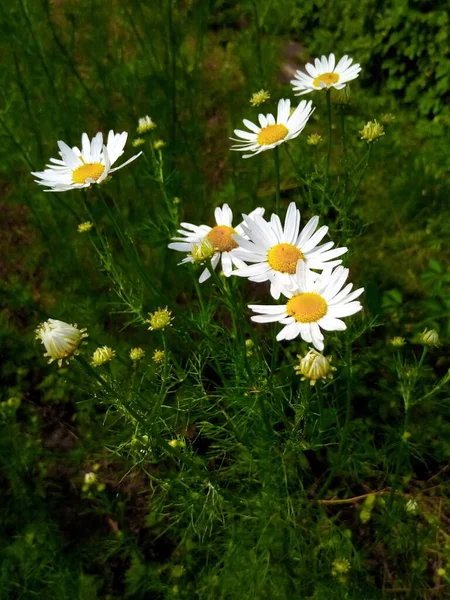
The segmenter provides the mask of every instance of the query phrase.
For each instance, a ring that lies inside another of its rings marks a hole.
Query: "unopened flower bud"
[[[270,99],[270,93],[262,89],[261,90],[253,94],[250,100],[250,102],[253,106],[257,106],[263,103],[269,99]]]
[[[334,90],[334,93],[331,94],[331,102],[336,105],[346,105],[350,103],[351,91],[350,86],[346,85],[342,90]]]
[[[145,351],[141,348],[139,347],[135,347],[137,348],[132,348],[129,353],[130,359],[134,362],[140,361],[145,355]]]
[[[401,347],[405,345],[407,343],[406,342],[405,338],[398,336],[396,336],[390,339],[390,344],[394,347]]]
[[[307,144],[312,146],[316,146],[322,141],[322,137],[320,134],[316,133],[313,133],[309,135],[307,139]]]
[[[439,335],[437,331],[433,329],[429,329],[425,328],[425,329],[419,336],[419,342],[424,345],[432,347],[438,347],[441,345]]]
[[[149,318],[147,322],[150,324],[149,330],[161,330],[171,325],[171,321],[174,319],[171,316],[171,312],[167,307],[163,309],[159,309],[153,313],[149,313]]]
[[[105,363],[111,361],[115,357],[116,353],[114,350],[107,346],[103,346],[96,349],[92,356],[91,362],[92,366],[97,367],[102,365]]]
[[[78,353],[79,347],[83,342],[83,339],[88,336],[85,329],[78,329],[76,324],[72,325],[65,322],[53,319],[49,319],[40,325],[36,330],[36,339],[40,339],[44,345],[47,352],[43,355],[49,357],[49,362],[58,361],[58,364],[61,368],[63,361],[69,359]]]
[[[297,374],[303,376],[301,380],[310,379],[310,385],[315,385],[316,381],[320,379],[333,379],[332,371],[336,370],[336,368],[331,366],[332,357],[330,356],[326,357],[314,349],[310,349],[308,353],[302,358],[299,354],[298,357],[300,360],[300,364],[294,367]]]
[[[385,134],[384,127],[375,120],[367,123],[360,132],[361,136],[361,139],[367,141],[367,143],[371,143],[379,138]]]
[[[147,116],[140,118],[138,124],[137,131],[140,135],[149,131],[150,131],[154,130],[157,126],[148,115]]]
[[[85,221],[87,222],[80,223],[78,226],[78,232],[80,233],[84,233],[89,231],[93,228],[93,224],[89,221]]]
[[[386,113],[381,116],[380,121],[385,124],[392,124],[396,119],[396,117],[390,113]]]

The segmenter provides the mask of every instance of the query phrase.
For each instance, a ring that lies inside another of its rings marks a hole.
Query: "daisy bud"
[[[96,349],[92,356],[91,362],[92,366],[97,367],[102,365],[107,362],[111,361],[115,356],[116,352],[107,346],[103,346]]]
[[[78,232],[80,233],[84,233],[89,231],[92,229],[93,225],[90,221],[85,221],[87,222],[80,223],[78,226]]]
[[[49,357],[49,362],[58,361],[58,364],[61,368],[63,361],[69,359],[78,353],[79,346],[82,344],[84,338],[88,336],[85,329],[78,329],[76,324],[72,325],[65,322],[53,319],[49,319],[40,325],[36,330],[36,339],[39,339],[44,345],[47,352],[43,355]]]
[[[133,148],[134,147],[138,147],[144,144],[145,144],[145,139],[139,137],[135,139],[134,139],[132,143]]]
[[[338,105],[346,105],[350,103],[350,98],[351,94],[350,87],[348,84],[346,87],[341,90],[335,90],[335,91],[331,96],[331,100],[333,104]]]
[[[140,118],[138,122],[137,132],[141,135],[141,134],[154,130],[157,126],[148,115],[147,116]]]
[[[419,342],[424,345],[432,347],[437,347],[441,345],[439,335],[437,331],[433,329],[429,329],[425,328],[425,329],[419,336]]]
[[[395,336],[389,340],[389,343],[394,347],[401,347],[405,345],[407,343],[406,342],[405,338],[399,336]]]
[[[153,353],[152,360],[153,360],[155,364],[159,365],[163,363],[164,362],[165,354],[163,350],[155,350],[154,355]]]
[[[396,119],[396,117],[390,113],[385,113],[387,114],[383,114],[380,119],[382,123],[387,124],[392,124]]]
[[[95,482],[97,478],[96,474],[93,472],[89,472],[84,474],[84,482],[86,485],[90,485],[94,483],[96,483]]]
[[[153,145],[153,146],[155,150],[159,150],[163,148],[166,144],[162,139],[158,139],[160,140],[155,141]]]
[[[141,360],[145,355],[145,351],[141,348],[139,347],[135,347],[137,348],[132,348],[129,353],[130,359],[135,362],[137,362]]]
[[[419,505],[417,501],[413,499],[409,499],[411,500],[408,500],[405,506],[405,509],[407,513],[412,514],[417,514],[419,511]]]
[[[310,134],[307,139],[307,143],[308,145],[317,146],[322,140],[323,139],[321,135],[317,133],[312,133],[314,134]]]
[[[333,561],[332,566],[332,572],[333,576],[342,575],[348,573],[351,567],[350,562],[346,559],[341,558]]]
[[[150,324],[149,330],[161,330],[171,325],[171,321],[174,319],[171,316],[171,312],[167,307],[164,309],[159,309],[153,313],[149,313],[149,318],[147,322]]]
[[[368,122],[359,133],[361,134],[361,139],[367,141],[368,144],[376,140],[385,134],[384,127],[375,120],[374,121]]]
[[[193,245],[191,252],[192,262],[197,263],[203,263],[214,255],[216,251],[214,247],[210,241],[206,238],[197,243]]]
[[[270,93],[262,89],[261,90],[253,94],[250,100],[250,102],[253,106],[257,106],[263,103],[269,99],[270,99]]]
[[[312,348],[302,359],[299,354],[297,358],[301,359],[299,365],[294,367],[295,370],[298,375],[303,375],[302,380],[310,379],[310,385],[315,385],[317,380],[322,379],[333,379],[332,371],[336,370],[336,368],[331,366],[332,357],[330,356],[326,357]]]
[[[184,440],[174,439],[172,440],[171,440],[167,443],[173,448],[182,448],[186,447],[186,444]]]

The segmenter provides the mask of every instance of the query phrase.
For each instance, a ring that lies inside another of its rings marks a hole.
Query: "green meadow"
[[[1,92],[0,107],[0,380],[0,600],[315,600],[444,599],[450,597],[450,356],[449,198],[450,194],[450,29],[447,3],[298,0],[5,0],[0,5]]]

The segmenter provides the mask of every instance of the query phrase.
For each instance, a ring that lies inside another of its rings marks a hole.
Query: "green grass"
[[[281,217],[292,200],[301,210],[303,223],[317,213],[336,245],[349,246],[344,262],[356,287],[364,286],[363,312],[347,319],[348,330],[327,334],[324,354],[333,356],[334,378],[311,386],[293,371],[309,346],[302,339],[274,344],[278,326],[252,324],[248,303],[272,304],[267,285],[217,276],[198,286],[199,268],[177,264],[183,255],[166,249],[181,221],[211,224],[214,208],[228,202],[236,218],[262,205],[270,216],[278,205],[273,151],[247,160],[230,150],[232,132],[245,118],[256,120],[259,112],[273,112],[280,98],[292,98],[291,71],[314,57],[320,34],[313,6],[304,22],[293,2],[116,2],[21,0],[0,6],[3,62],[0,111],[1,275],[0,519],[1,525],[0,597],[6,600],[36,598],[75,599],[314,599],[447,598],[450,581],[448,456],[450,451],[448,352],[450,301],[448,261],[449,144],[445,109],[440,110],[438,87],[431,112],[419,111],[392,82],[384,89],[375,73],[380,43],[324,48],[318,53],[347,53],[364,66],[361,76],[351,87],[350,104],[332,104],[332,151],[328,178],[326,93],[310,94],[316,110],[300,137],[279,147]],[[81,132],[129,131],[125,158],[131,157],[138,119],[148,113],[158,128],[145,136],[144,155],[100,187],[46,195],[28,172],[42,169],[57,150],[57,140],[79,145]],[[47,364],[33,330],[49,316],[86,327],[90,337],[79,358],[62,367]],[[396,117],[370,151],[359,133],[366,122],[389,112]],[[167,305],[173,314],[172,326],[161,331],[148,331],[147,315]],[[117,352],[111,363],[94,369],[89,364],[94,349],[105,344]],[[425,349],[418,337],[425,327],[438,330],[442,346]],[[256,109],[248,101],[262,87],[270,92],[271,99]],[[134,365],[128,355],[132,347],[145,349],[145,359]],[[78,233],[77,226],[88,219],[96,225],[89,233]],[[359,22],[347,17],[346,44]],[[305,141],[315,131],[324,138],[316,148]],[[389,341],[397,335],[407,342],[397,349]],[[162,348],[166,355],[159,365],[151,357]],[[153,143],[161,138],[166,145],[154,152]],[[402,4],[393,2],[393,12],[402,15]]]

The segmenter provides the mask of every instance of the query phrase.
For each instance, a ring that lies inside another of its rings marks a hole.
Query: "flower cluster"
[[[215,225],[198,225],[182,222],[177,237],[172,238],[169,248],[186,254],[181,263],[204,264],[198,281],[205,282],[220,263],[224,276],[234,275],[258,283],[269,282],[271,296],[277,301],[283,296],[283,303],[248,306],[255,314],[251,319],[257,323],[278,322],[283,325],[276,340],[290,340],[299,337],[321,352],[325,346],[322,331],[344,330],[346,326],[342,319],[361,310],[362,306],[357,299],[363,292],[362,288],[352,291],[352,284],[346,284],[349,270],[342,267],[340,257],[347,252],[347,247],[335,247],[331,239],[321,244],[328,232],[328,226],[319,226],[319,216],[314,216],[301,228],[301,214],[295,203],[291,201],[283,224],[278,214],[273,214],[266,220],[262,206],[242,215],[243,221],[234,227],[232,209],[226,204],[214,210]],[[142,153],[137,154],[118,167],[111,167],[123,153],[128,133],[115,134],[111,129],[105,145],[100,131],[91,141],[85,132],[81,137],[81,149],[58,140],[60,159],[52,158],[44,171],[34,173],[39,184],[47,187],[47,191],[68,191],[102,183],[112,173],[138,158]],[[258,114],[258,125],[244,118],[245,130],[235,129],[232,150],[244,152],[243,158],[249,158],[296,138],[301,134],[315,109],[310,101],[303,100],[292,109],[290,99],[280,99],[275,114]],[[334,88],[343,91],[347,83],[358,77],[362,68],[346,55],[337,62],[333,53],[305,65],[307,73],[297,72],[292,84],[297,95]],[[74,326],[51,319],[39,328],[38,336],[43,341],[51,360],[63,361],[76,353],[85,334]],[[299,366],[300,373],[313,382],[319,377],[331,376],[332,368],[325,365],[327,359],[310,353]],[[149,330],[162,330],[172,324],[171,311],[166,307],[148,315]],[[105,346],[94,351],[91,364],[96,367],[110,361],[115,355],[115,351]],[[370,142],[384,134],[383,127],[375,121],[361,131],[362,138]],[[137,133],[141,136],[155,129],[156,125],[148,115],[138,120]],[[267,91],[261,90],[252,96],[251,104],[256,106],[271,98]],[[130,359],[137,362],[145,354],[139,347],[130,352]],[[323,138],[314,132],[306,142],[315,147]],[[78,225],[78,231],[85,232],[92,228],[91,221]],[[152,142],[155,150],[159,151],[166,145],[162,139]],[[137,147],[146,141],[138,137],[132,144]],[[424,335],[424,344],[436,345]]]
[[[291,340],[299,336],[320,351],[324,349],[324,338],[321,331],[345,330],[347,326],[341,319],[359,312],[363,308],[357,298],[363,293],[363,288],[352,291],[352,284],[345,285],[349,271],[341,266],[340,256],[347,252],[347,247],[334,248],[332,240],[319,245],[328,232],[328,226],[318,228],[319,220],[317,216],[310,219],[302,229],[300,211],[293,202],[289,205],[283,227],[278,215],[272,214],[268,221],[263,216],[264,210],[258,207],[249,215],[243,215],[243,221],[237,228],[232,227],[232,211],[226,204],[215,210],[216,226],[212,228],[206,225],[198,226],[183,222],[179,231],[185,238],[176,238],[168,247],[188,254],[180,263],[193,262],[192,252],[205,238],[213,245],[216,251],[211,260],[210,268],[215,269],[221,260],[224,276],[236,275],[257,283],[270,282],[270,293],[276,301],[283,295],[287,300],[284,304],[268,305],[249,305],[250,309],[257,313],[251,320],[259,323],[278,322],[284,326],[277,336],[277,340]],[[206,281],[211,273],[207,266],[200,276],[200,282]]]

